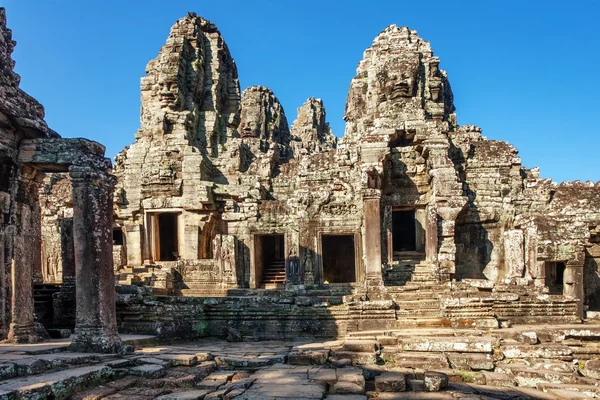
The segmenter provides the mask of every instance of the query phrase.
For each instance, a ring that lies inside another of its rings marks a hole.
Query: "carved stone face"
[[[166,78],[159,81],[159,90],[158,94],[161,108],[180,109],[183,104],[183,95],[179,89],[178,83],[176,79],[170,79]]]
[[[242,110],[239,129],[240,133],[243,137],[260,137],[262,126],[260,119],[261,111],[260,113],[259,105],[253,102],[244,102],[242,105]]]
[[[406,61],[397,62],[395,61],[389,61],[383,65],[382,71],[378,74],[378,78],[380,85],[380,100],[385,101],[392,101],[404,98],[413,97],[416,91],[416,87],[418,67],[418,63],[413,63]]]

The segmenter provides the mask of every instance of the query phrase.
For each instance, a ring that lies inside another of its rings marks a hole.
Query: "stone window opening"
[[[400,147],[405,147],[412,146],[414,141],[415,133],[414,131],[410,132],[403,130],[398,130],[390,139],[387,145],[391,148]]]
[[[424,209],[410,208],[399,208],[392,211],[392,247],[394,259],[400,258],[404,255],[410,254],[416,256],[425,254],[425,231],[424,227],[425,215]]]
[[[545,262],[545,275],[546,285],[549,289],[551,294],[563,294],[564,286],[564,274],[566,267],[564,262]]]
[[[158,221],[158,230],[157,228],[158,236],[156,242],[158,245],[157,253],[158,257],[157,261],[176,261],[179,257],[178,222],[179,213],[168,212],[158,214],[157,223]]]
[[[354,235],[322,235],[322,242],[323,283],[351,283],[356,282],[355,251]]]
[[[113,245],[116,246],[123,246],[125,240],[123,232],[121,227],[114,227],[113,230]]]
[[[9,192],[10,184],[10,180],[12,168],[12,164],[10,158],[5,158],[0,161],[0,192]]]

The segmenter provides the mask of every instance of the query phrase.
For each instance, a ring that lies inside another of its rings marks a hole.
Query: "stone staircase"
[[[131,267],[121,268],[115,275],[116,283],[123,285],[128,285],[135,284],[137,280],[137,282],[143,282],[145,278],[150,278],[156,271],[161,269],[160,266],[152,265],[149,265],[141,267]]]
[[[266,289],[276,289],[286,283],[285,259],[275,259],[268,264],[264,270],[261,283],[261,288]]]
[[[437,270],[436,266],[427,261],[423,261],[415,265],[414,270],[411,277],[411,282],[428,283],[436,283],[440,281],[440,277]]]

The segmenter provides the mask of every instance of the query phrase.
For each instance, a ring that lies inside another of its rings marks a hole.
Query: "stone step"
[[[286,360],[286,354],[280,354],[278,355],[267,356],[251,357],[243,357],[223,356],[215,357],[215,361],[219,366],[224,367],[247,368],[258,368],[276,364],[283,364]]]
[[[502,352],[506,358],[539,358],[569,361],[573,359],[573,349],[567,346],[556,344],[543,344],[537,345],[515,344],[502,344]]]
[[[0,384],[0,398],[21,399],[38,399],[49,398],[64,399],[68,398],[75,392],[85,388],[87,384],[92,383],[95,385],[115,379],[115,372],[112,368],[102,365],[93,365],[82,367],[69,369],[21,378],[15,378],[5,381]]]
[[[600,397],[600,386],[581,384],[572,384],[564,383],[558,384],[544,383],[538,385],[537,388],[542,391],[547,392],[552,391],[556,389],[561,389],[568,390],[581,393],[591,397]]]
[[[20,354],[11,356],[10,354],[4,355],[0,367],[0,389],[3,380],[19,377],[36,375],[81,364],[93,364],[115,358],[117,356],[95,353],[82,353],[61,352],[57,353],[29,355],[24,355]]]
[[[406,352],[397,347],[384,347],[381,352],[381,357],[384,361],[395,363],[395,367],[425,369],[446,369],[450,368],[447,357],[443,354],[438,353],[420,352]]]
[[[332,350],[331,352],[330,359],[338,361],[341,360],[350,360],[354,364],[366,365],[369,364],[375,364],[377,361],[377,356],[374,351],[369,352],[347,351],[339,349],[341,350]]]
[[[405,351],[446,352],[479,353],[492,353],[494,347],[500,343],[498,339],[487,337],[471,337],[467,336],[463,337],[431,337],[424,336],[420,337],[398,337],[398,347]]]
[[[346,339],[342,348],[343,351],[358,352],[374,352],[378,350],[378,344],[376,340],[360,339]]]
[[[495,372],[500,373],[508,374],[513,376],[519,386],[535,388],[540,384],[580,384],[585,382],[585,378],[583,378],[574,373],[559,372],[543,369],[532,368],[525,365],[503,363],[497,363]]]

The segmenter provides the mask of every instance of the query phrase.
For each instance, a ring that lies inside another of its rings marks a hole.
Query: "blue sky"
[[[600,130],[598,126],[600,86],[598,67],[600,63],[600,1],[442,1],[264,0],[193,1],[125,0],[82,1],[78,0],[0,0],[0,5],[6,7],[8,23],[18,44],[13,55],[22,79],[21,87],[45,105],[48,124],[65,137],[86,137],[106,144],[108,156],[113,157],[125,146],[131,144],[139,124],[139,79],[143,76],[146,63],[156,56],[173,23],[191,10],[216,23],[223,35],[238,66],[241,86],[262,85],[270,87],[284,105],[290,126],[296,115],[296,109],[310,96],[323,98],[334,134],[341,137],[344,129],[343,112],[349,85],[364,51],[380,31],[390,24],[407,25],[431,43],[449,77],[454,92],[459,124],[479,124],[488,138],[508,141],[518,148],[525,167],[540,166],[542,177],[551,177],[555,180],[600,180]]]

